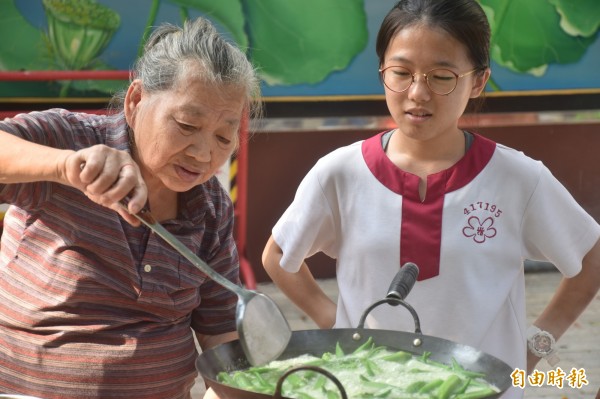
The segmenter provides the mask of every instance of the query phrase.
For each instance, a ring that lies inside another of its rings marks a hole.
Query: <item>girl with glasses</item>
[[[498,357],[512,367],[532,371],[542,355],[552,363],[559,357],[555,349],[536,348],[535,341],[541,335],[528,332],[525,309],[524,259],[551,261],[565,277],[551,302],[533,324],[556,340],[562,335],[597,294],[600,284],[600,226],[573,198],[542,163],[475,133],[461,130],[457,125],[469,102],[481,96],[489,76],[490,28],[485,14],[476,0],[401,0],[390,11],[381,24],[376,43],[380,73],[388,109],[398,127],[365,140],[338,149],[320,159],[299,185],[295,199],[274,227],[263,254],[264,267],[271,278],[321,328],[356,327],[365,308],[383,297],[400,266],[411,261],[420,268],[419,277],[407,300],[420,314],[423,333],[465,344]],[[335,303],[328,298],[315,281],[305,260],[319,251],[335,259],[339,295]],[[413,320],[392,307],[380,307],[368,316],[366,325],[370,328],[414,331]],[[522,388],[511,388],[503,398],[521,398]]]

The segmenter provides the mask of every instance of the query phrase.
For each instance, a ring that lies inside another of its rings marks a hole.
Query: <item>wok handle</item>
[[[391,297],[380,300],[374,303],[366,309],[363,313],[359,322],[358,329],[363,329],[365,324],[366,318],[371,311],[375,308],[382,304],[386,303],[394,306],[401,305],[409,311],[413,317],[414,322],[415,326],[415,333],[421,334],[420,321],[418,315],[413,307],[409,304],[403,300],[396,298]]]
[[[330,372],[322,368],[314,366],[297,366],[299,367],[294,367],[285,372],[279,379],[277,383],[276,388],[274,395],[274,399],[283,399],[282,392],[282,388],[284,380],[291,374],[300,371],[305,370],[314,371],[320,373],[324,375],[331,380],[332,380],[339,390],[341,394],[341,399],[348,399],[347,394],[343,386],[339,380]]]
[[[412,289],[419,274],[419,269],[417,265],[411,262],[407,262],[402,266],[393,279],[388,290],[386,298],[394,298],[404,300]],[[391,304],[389,305],[396,306]]]

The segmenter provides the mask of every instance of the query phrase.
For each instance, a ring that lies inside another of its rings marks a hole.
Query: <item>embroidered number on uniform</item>
[[[496,205],[485,202],[476,202],[478,203],[471,204],[468,206],[464,208],[463,214],[468,215],[472,212],[480,210],[487,211],[491,213],[497,218],[502,214],[502,212]]]

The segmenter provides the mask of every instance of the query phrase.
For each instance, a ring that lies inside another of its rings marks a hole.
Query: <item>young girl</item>
[[[275,283],[322,328],[356,327],[365,308],[386,295],[390,282],[402,264],[414,261],[420,268],[419,278],[407,299],[420,315],[423,333],[465,344],[498,357],[512,367],[531,371],[542,355],[553,364],[559,355],[555,350],[534,345],[542,339],[561,336],[595,296],[600,286],[600,226],[582,209],[542,163],[476,134],[458,129],[458,122],[469,101],[480,96],[490,75],[489,60],[490,30],[486,16],[476,0],[402,0],[386,15],[379,32],[376,45],[388,108],[398,128],[336,150],[319,160],[300,185],[293,202],[277,222],[263,254],[264,267]],[[565,276],[553,299],[535,323],[543,333],[530,332],[531,351],[527,353],[528,330],[525,311],[524,258],[551,261]],[[319,251],[337,259],[338,303],[330,301],[314,280],[304,260]],[[371,313],[366,322],[369,328],[413,331],[412,318],[397,308],[383,306]],[[523,390],[513,387],[503,397],[520,398]]]

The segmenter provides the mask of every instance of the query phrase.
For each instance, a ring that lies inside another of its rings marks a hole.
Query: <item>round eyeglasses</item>
[[[403,92],[407,90],[415,80],[415,77],[420,75],[424,76],[427,85],[432,92],[439,95],[447,95],[454,91],[458,83],[458,79],[473,73],[478,70],[477,68],[465,73],[459,75],[450,70],[441,68],[434,69],[426,73],[414,73],[405,67],[399,66],[389,66],[379,70],[384,85],[390,90],[396,92]]]

